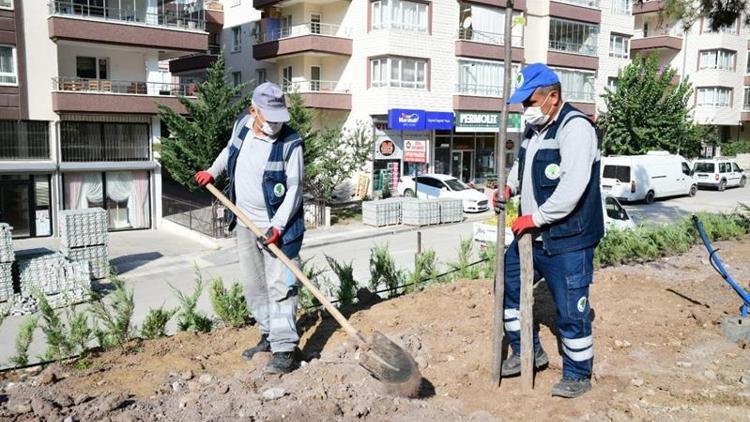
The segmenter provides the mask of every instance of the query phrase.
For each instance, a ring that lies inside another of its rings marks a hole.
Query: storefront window
[[[477,136],[477,151],[475,167],[475,183],[479,185],[484,184],[487,177],[495,176],[495,134],[482,134]]]
[[[89,173],[67,173],[63,175],[64,193],[64,209],[83,209],[95,207],[100,207],[108,210],[109,222],[109,229],[114,230],[123,230],[145,228],[150,227],[149,171],[121,171],[123,172]]]
[[[50,175],[0,175],[0,221],[4,222],[13,227],[13,237],[51,236],[50,211]]]

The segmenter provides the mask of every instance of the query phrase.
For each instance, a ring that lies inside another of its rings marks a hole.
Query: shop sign
[[[454,116],[452,112],[436,112],[426,111],[426,129],[431,130],[452,130],[454,126]]]
[[[410,162],[423,163],[427,162],[427,141],[423,140],[404,140],[404,162]]]
[[[390,159],[401,159],[402,155],[402,152],[395,143],[394,141],[387,137],[383,137],[377,143],[376,141],[375,159],[387,160]]]
[[[497,133],[500,129],[500,113],[486,112],[457,112],[455,122],[456,132],[492,132]]]
[[[517,113],[509,113],[508,116],[508,127],[507,132],[522,132],[523,130],[522,118],[521,114]]]
[[[403,109],[390,109],[388,113],[388,128],[392,130],[425,130],[426,126],[425,110]]]
[[[507,140],[505,145],[507,150],[512,150],[514,147],[514,142],[511,140]]]

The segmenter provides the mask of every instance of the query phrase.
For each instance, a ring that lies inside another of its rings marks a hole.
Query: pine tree
[[[605,89],[604,99],[608,110],[599,120],[599,126],[604,132],[602,148],[606,154],[643,154],[650,150],[663,150],[691,157],[697,156],[700,150],[701,141],[708,129],[693,123],[688,104],[693,92],[691,84],[686,80],[673,85],[672,81],[676,76],[676,70],[670,67],[660,69],[655,54],[645,58],[635,56],[631,63],[621,69],[618,75],[618,84],[615,90]]]
[[[169,130],[170,137],[161,139],[161,161],[174,180],[191,190],[199,190],[193,179],[194,175],[197,171],[207,169],[226,144],[230,137],[235,120],[251,104],[251,94],[240,94],[247,84],[229,85],[225,80],[225,62],[220,54],[215,63],[209,68],[207,81],[197,86],[196,100],[178,96],[178,101],[187,109],[187,115],[182,115],[167,106],[159,105],[160,117]]]

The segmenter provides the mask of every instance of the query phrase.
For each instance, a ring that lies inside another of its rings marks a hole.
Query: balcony
[[[460,28],[458,32],[457,40],[455,44],[455,55],[461,57],[469,57],[482,59],[499,60],[504,60],[504,42],[505,38],[504,34],[493,33],[474,30],[470,29]],[[512,61],[520,62],[524,59],[523,36],[519,34],[512,34]]]
[[[278,57],[309,53],[328,55],[352,56],[352,42],[348,30],[340,27],[339,25],[313,22],[285,27],[262,34],[253,47],[253,57],[257,60],[267,60],[272,61]]]
[[[586,44],[564,41],[566,40],[554,40],[550,39],[547,63],[551,66],[557,66],[582,69],[597,70],[599,61],[597,54],[597,47],[595,42]]]
[[[213,64],[217,59],[220,53],[221,49],[219,45],[210,45],[208,50],[203,53],[198,53],[180,57],[180,58],[169,61],[169,69],[171,74],[177,74],[185,72],[189,72],[205,70]]]
[[[144,0],[132,0],[132,7],[120,9],[119,5],[131,2],[123,0],[116,2],[112,0],[105,0],[103,7],[70,0],[54,0],[49,3],[49,37],[54,40],[68,40],[94,42],[183,51],[203,51],[207,49],[208,37],[205,31],[205,13],[200,0],[188,4],[166,1],[159,7],[146,7]]]
[[[502,91],[503,89],[501,85],[492,85],[466,84],[462,83],[456,85],[453,97],[453,110],[493,111],[502,110],[505,104],[502,98]],[[510,111],[515,112],[521,112],[522,108],[518,103],[511,106]]]
[[[550,2],[550,16],[558,17],[568,19],[597,24],[602,22],[599,0],[554,0]]]
[[[351,110],[352,104],[352,98],[349,90],[342,87],[338,81],[310,80],[304,80],[300,81],[283,81],[282,86],[286,92],[296,92],[300,94],[306,106],[311,108],[337,110]]]
[[[658,13],[664,9],[666,1],[664,0],[646,0],[640,5],[634,3],[632,6],[632,15],[639,15],[651,13]]]
[[[52,94],[53,108],[55,112],[88,112],[113,113],[158,114],[158,105],[167,106],[181,113],[186,113],[184,106],[178,101],[177,96],[193,97],[196,90],[195,84],[177,84],[154,82],[123,81],[73,78],[53,78],[53,90]]]
[[[637,32],[630,41],[631,56],[634,53],[648,53],[652,51],[665,50],[676,52],[682,50],[683,40],[679,31],[677,28],[668,28],[661,31],[651,32],[644,34],[643,31]]]

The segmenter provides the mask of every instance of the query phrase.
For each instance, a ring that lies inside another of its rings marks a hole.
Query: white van
[[[623,156],[611,156],[602,158],[601,167],[601,188],[603,193],[610,195],[622,201],[636,201],[643,200],[647,203],[651,203],[657,198],[684,195],[694,196],[697,191],[697,183],[692,174],[691,167],[682,156],[670,154],[665,151],[650,151],[645,155]]]

